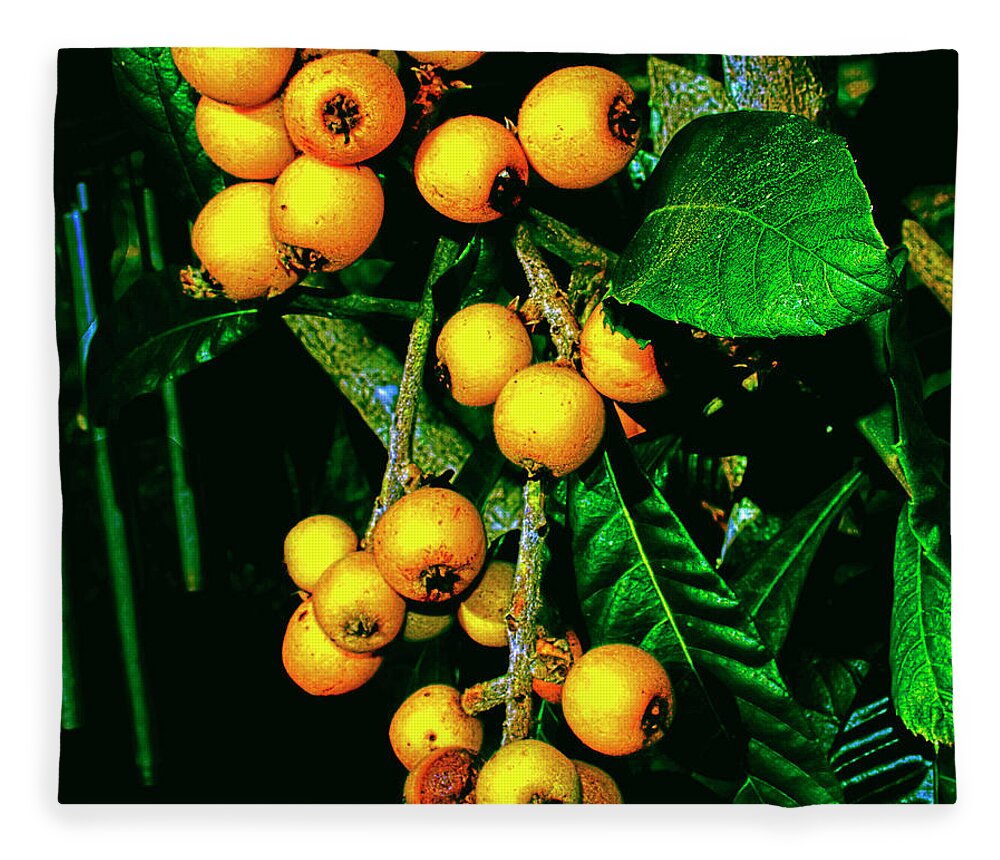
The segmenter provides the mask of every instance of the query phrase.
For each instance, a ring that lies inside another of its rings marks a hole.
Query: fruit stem
[[[523,497],[524,502],[517,564],[515,570],[511,602],[507,615],[509,658],[507,677],[506,710],[501,745],[527,738],[532,728],[532,684],[537,632],[536,621],[541,602],[540,582],[545,560],[544,554],[546,523],[544,508],[544,494],[540,478],[528,478],[524,486]]]
[[[529,325],[545,320],[549,326],[551,338],[560,359],[572,362],[577,349],[580,333],[580,325],[554,275],[543,258],[541,251],[532,240],[527,227],[522,222],[517,229],[515,237],[515,250],[530,287],[529,295],[521,309],[522,316]]]
[[[432,287],[459,256],[460,245],[442,236],[438,242],[420,302],[418,315],[412,326],[388,443],[388,459],[380,493],[375,505],[365,536],[365,544],[369,543],[375,524],[388,507],[404,495],[407,489],[419,474],[419,470],[413,462],[413,433],[435,313]]]

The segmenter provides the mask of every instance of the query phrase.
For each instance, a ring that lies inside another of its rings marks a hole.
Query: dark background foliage
[[[428,646],[398,644],[372,683],[345,697],[312,699],[288,681],[280,664],[280,638],[297,599],[281,565],[283,535],[300,518],[318,511],[340,514],[362,529],[384,465],[383,447],[278,316],[255,316],[252,331],[222,355],[176,380],[186,455],[201,537],[202,589],[186,593],[180,569],[163,401],[153,393],[115,402],[115,385],[135,385],[135,380],[112,380],[99,399],[132,561],[141,659],[148,685],[156,779],[143,787],[136,773],[129,709],[94,477],[92,440],[76,420],[82,397],[65,248],[57,250],[56,324],[62,371],[60,404],[65,612],[75,678],[76,726],[61,733],[60,801],[398,802],[405,773],[386,742],[387,722],[404,693],[432,680],[466,685],[503,672],[506,655],[473,645],[457,627]],[[634,447],[647,475],[664,475],[658,487],[709,560],[718,556],[720,536],[701,504],[713,459],[739,449],[753,463],[744,490],[772,516],[775,533],[866,456],[872,481],[863,511],[849,501],[846,510],[866,519],[863,541],[832,532],[810,573],[785,642],[785,676],[807,679],[794,693],[826,716],[836,778],[848,801],[917,799],[941,778],[932,747],[903,730],[890,705],[887,648],[891,602],[892,552],[898,507],[878,503],[898,487],[850,426],[881,395],[856,326],[816,339],[784,340],[772,346],[789,372],[758,399],[744,398],[715,420],[696,411],[649,416],[652,433]],[[91,262],[99,317],[134,281],[122,199],[136,174],[153,191],[167,266],[188,265],[191,198],[179,194],[166,156],[150,148],[119,100],[108,49],[60,51],[54,189],[57,214],[75,204],[77,182],[88,185]],[[832,128],[845,137],[874,205],[874,220],[889,246],[899,243],[906,196],[915,188],[954,182],[958,59],[951,51],[876,56],[878,84],[855,115],[837,114]],[[697,758],[679,739],[625,760],[596,761],[618,779],[628,802],[711,802],[732,796],[740,782],[724,739],[702,737]],[[446,101],[445,111],[515,117],[522,95],[549,70],[582,61],[607,65],[630,77],[645,75],[645,57],[527,54],[485,56],[475,70],[475,88]],[[618,252],[642,220],[638,193],[624,176],[590,191],[568,194],[538,183],[528,202]],[[428,212],[412,188],[399,181],[387,203],[387,221],[370,256],[393,262],[425,260],[437,234],[466,238],[455,226]],[[950,323],[929,293],[913,291],[906,306],[910,337],[920,340],[924,375],[950,368]],[[572,551],[568,520],[586,515],[586,484],[607,478],[581,475],[570,484],[563,522],[553,526],[553,553]],[[710,362],[696,352],[674,402],[714,385]],[[924,403],[929,423],[938,437],[949,438],[949,395],[946,387]],[[570,756],[594,760],[548,710],[541,729]],[[402,355],[409,323],[380,320],[379,338]],[[548,579],[557,604],[575,622],[576,584]],[[394,280],[393,296],[417,300],[421,277]],[[876,736],[890,739],[864,757],[858,754]],[[735,713],[721,715],[726,727],[741,725]],[[387,160],[378,167],[389,175],[401,168]],[[488,733],[500,718],[486,715]]]

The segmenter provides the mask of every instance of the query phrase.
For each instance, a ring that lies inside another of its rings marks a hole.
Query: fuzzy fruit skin
[[[453,71],[466,68],[482,57],[485,52],[475,51],[407,51],[409,55],[422,64],[430,64],[448,71]]]
[[[517,122],[519,139],[533,169],[554,186],[569,189],[590,188],[606,180],[624,168],[633,157],[638,147],[639,134],[627,142],[617,137],[609,126],[609,113],[615,103],[631,105],[635,98],[633,89],[615,72],[592,66],[575,66],[557,70],[541,80],[527,95],[520,109]]]
[[[573,662],[583,654],[583,648],[579,638],[573,630],[567,630],[563,640],[541,636],[536,644],[536,671],[548,670],[548,674],[555,676],[551,679],[545,679],[535,676],[532,681],[533,691],[543,699],[554,704],[561,704],[564,680]]]
[[[405,598],[421,602],[438,602],[462,593],[477,576],[484,562],[487,544],[483,522],[476,507],[461,495],[447,488],[424,487],[408,494],[390,506],[376,524],[372,537],[374,557],[379,570],[389,585]]]
[[[428,204],[448,218],[464,223],[484,223],[500,218],[519,203],[528,179],[528,161],[516,137],[502,125],[486,117],[466,115],[449,119],[429,133],[419,147],[414,160],[414,177],[418,190]],[[508,191],[500,203],[492,196],[499,176],[505,170]]]
[[[182,75],[199,93],[224,103],[245,106],[260,105],[274,97],[280,88],[295,56],[295,48],[246,48],[210,47],[206,48],[174,47],[170,50],[175,64]]]
[[[442,328],[436,344],[436,353],[439,366],[447,371],[451,393],[457,402],[467,406],[484,406],[494,403],[503,387],[515,373],[530,365],[532,358],[532,344],[526,328],[514,311],[502,305],[490,303],[476,303],[463,308],[451,317]]]
[[[567,724],[580,740],[589,747],[606,755],[618,756],[631,754],[659,740],[672,720],[674,707],[671,682],[663,666],[649,653],[635,646],[624,644],[611,644],[592,649],[575,661],[568,674],[563,688],[562,707]],[[644,726],[644,720],[655,720],[654,726]]]
[[[292,256],[292,265],[311,271],[337,271],[353,263],[369,248],[380,228],[384,211],[384,197],[380,182],[374,172],[366,166],[343,166],[329,165],[304,155],[297,158],[283,170],[275,182],[270,209],[270,226],[274,237]]]
[[[503,388],[496,402],[494,413],[494,431],[499,448],[509,460],[534,472],[544,469],[556,478],[565,475],[580,467],[597,449],[603,437],[605,425],[604,402],[593,386],[570,366],[552,361],[532,365],[516,373]]]
[[[258,106],[244,107],[229,105],[202,95],[195,110],[196,134],[205,152],[216,165],[236,177],[247,180],[263,180],[275,178],[295,158],[295,151],[284,124],[280,99],[273,99]]]
[[[355,690],[370,680],[382,663],[383,657],[369,654],[355,654],[341,649],[330,640],[316,619],[311,599],[307,599],[295,610],[286,628],[282,646],[282,661],[287,674],[301,689],[314,696],[340,695]]]
[[[358,539],[350,525],[338,517],[320,514],[308,517],[297,523],[287,534],[284,543],[284,560],[288,574],[300,589],[311,593],[326,568],[358,548]]]
[[[450,629],[454,622],[454,614],[425,614],[408,608],[405,618],[401,637],[405,642],[416,643],[429,641],[443,634]]]
[[[269,209],[272,197],[272,186],[266,183],[242,182],[224,189],[208,201],[197,217],[192,232],[192,247],[203,266],[228,297],[235,300],[245,300],[281,293],[296,283],[298,276],[283,265],[270,230]]]
[[[384,647],[398,635],[403,625],[406,609],[405,601],[391,588],[380,575],[370,552],[359,551],[349,553],[329,567],[317,582],[313,595],[313,602],[316,618],[331,640],[343,649],[357,653],[368,653]]]
[[[406,110],[406,101],[402,86],[393,71],[381,60],[366,53],[329,53],[306,64],[288,83],[284,96],[284,118],[291,139],[300,150],[326,163],[343,165],[354,164],[372,158],[391,144],[401,130]],[[343,100],[352,115],[346,133],[328,128],[329,117],[326,113],[329,103]]]
[[[582,795],[580,779],[576,768],[571,761],[554,747],[541,741],[526,739],[511,742],[500,748],[483,766],[477,783],[476,802],[482,804],[573,803],[580,803]]]
[[[623,800],[621,792],[615,780],[603,770],[591,764],[578,760],[572,760],[580,777],[582,789],[582,804],[621,804]]]
[[[460,605],[457,612],[458,621],[469,637],[479,644],[488,647],[506,647],[508,643],[506,616],[511,600],[513,590],[515,567],[511,562],[493,561],[486,568],[480,580]]]
[[[460,704],[460,693],[456,688],[443,684],[432,684],[419,689],[404,700],[393,716],[389,728],[389,740],[395,755],[410,772],[429,754],[440,748],[458,746],[478,754],[483,741],[483,725],[479,719],[465,713]]]
[[[475,803],[475,787],[483,761],[477,753],[460,747],[446,747],[435,751],[423,758],[420,762],[408,775],[404,784],[404,803],[409,804],[454,804]]]
[[[658,370],[657,361],[652,342],[641,348],[636,340],[614,331],[606,324],[603,305],[599,305],[586,321],[580,336],[581,371],[600,393],[614,400],[624,403],[641,403],[653,401],[666,394],[667,388]]]

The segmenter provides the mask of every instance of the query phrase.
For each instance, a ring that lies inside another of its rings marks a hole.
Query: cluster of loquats
[[[321,49],[173,48],[177,69],[201,96],[196,111],[197,136],[209,158],[238,180],[208,202],[193,225],[192,242],[205,281],[231,299],[244,300],[280,294],[310,272],[342,270],[366,252],[380,230],[385,202],[379,178],[366,163],[392,145],[403,128],[408,108],[394,53]],[[417,482],[374,517],[364,542],[344,520],[324,514],[307,517],[287,532],[284,562],[301,598],[286,627],[281,656],[288,677],[311,696],[338,696],[358,689],[376,675],[394,641],[423,642],[441,635],[456,621],[470,640],[483,649],[515,648],[512,627],[518,566],[490,547],[480,512],[467,498],[447,487]],[[536,363],[529,319],[512,304],[470,303],[444,322],[436,342],[437,372],[458,404],[492,409],[496,446],[531,479],[558,479],[580,468],[599,448],[605,431],[605,397],[620,403],[650,402],[666,392],[652,349],[609,328],[600,304],[588,315],[573,352]],[[622,170],[637,150],[639,134],[631,87],[617,75],[600,67],[578,66],[559,70],[540,80],[523,101],[515,126],[486,116],[456,115],[425,134],[413,158],[413,182],[427,204],[446,218],[475,226],[513,214],[524,198],[531,171],[559,189],[591,188]],[[418,688],[400,704],[388,727],[389,744],[408,773],[402,792],[406,803],[621,803],[623,798],[612,776],[593,764],[571,759],[546,741],[516,736],[484,756],[484,726],[459,689],[441,683]],[[628,644],[605,645],[586,650],[572,629],[556,635],[537,623],[531,631],[531,692],[548,705],[560,708],[566,724],[584,745],[606,757],[632,754],[659,740],[674,716],[673,691],[666,671],[648,652]],[[456,71],[477,62],[481,52],[408,52],[422,67]]]

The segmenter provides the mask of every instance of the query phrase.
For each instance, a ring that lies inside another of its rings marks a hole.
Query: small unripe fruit
[[[454,614],[424,614],[408,608],[405,618],[401,636],[404,641],[414,643],[430,641],[450,629],[454,621]]]
[[[404,786],[404,802],[408,804],[454,804],[475,803],[475,789],[482,760],[476,752],[459,747],[448,747],[434,751],[427,756],[408,774]]]
[[[370,552],[359,551],[348,554],[328,568],[317,583],[313,595],[314,610],[318,621],[334,643],[348,651],[363,653],[374,651],[385,646],[397,636],[402,627],[406,610],[405,602],[381,577]]]
[[[294,48],[245,48],[211,47],[206,48],[174,47],[171,51],[174,62],[183,77],[200,93],[218,101],[236,105],[249,106],[262,104],[276,95],[290,68],[295,55]]]
[[[560,363],[548,362],[530,366],[516,373],[503,388],[497,400],[494,413],[494,431],[499,448],[509,460],[533,473],[544,470],[556,477],[565,475],[580,467],[598,448],[604,433],[605,419],[603,400],[594,388],[571,367]]]
[[[653,401],[666,394],[667,388],[659,372],[653,344],[649,343],[642,347],[634,340],[612,330],[605,320],[603,305],[599,305],[586,321],[580,336],[580,355],[583,374],[600,393],[614,400],[625,403],[640,403]]]
[[[282,659],[284,667],[290,678],[306,692],[316,696],[339,695],[355,690],[370,680],[382,663],[383,657],[369,654],[356,654],[343,650],[333,643],[316,620],[311,599],[303,602],[294,612],[287,626],[282,646]]]
[[[288,83],[284,96],[284,118],[292,141],[304,152],[326,163],[343,165],[357,163],[372,158],[391,144],[401,130],[406,110],[406,102],[402,86],[393,71],[381,60],[366,53],[330,53],[306,64]]]
[[[643,649],[628,644],[611,644],[592,649],[575,661],[568,674],[563,688],[562,707],[567,724],[584,744],[605,755],[625,755],[633,753],[660,740],[673,718],[674,706],[671,682],[663,666],[651,655]]]
[[[519,316],[510,308],[494,303],[476,303],[466,307],[456,313],[445,323],[437,340],[436,351],[439,367],[446,376],[452,395],[458,403],[468,406],[484,406],[494,403],[503,387],[513,374],[529,365],[532,358],[532,346],[530,337]]]
[[[405,598],[423,602],[439,602],[463,592],[477,576],[484,562],[487,544],[483,522],[476,507],[461,495],[447,488],[424,487],[405,496],[389,507],[376,524],[372,537],[373,552],[378,569],[389,585]]]
[[[480,580],[460,605],[457,613],[458,621],[469,637],[479,644],[489,647],[506,647],[508,643],[506,615],[510,605],[514,582],[515,566],[509,562],[495,560],[487,566]]]
[[[486,763],[480,772],[476,792],[476,803],[484,804],[581,803],[581,784],[577,770],[571,761],[554,747],[541,741],[526,739],[511,742],[500,748]]]
[[[304,154],[287,166],[276,180],[270,206],[270,225],[275,239],[293,267],[309,271],[337,271],[356,261],[374,241],[381,225],[384,209],[384,195],[378,178],[368,166],[342,166],[325,164]]]
[[[304,591],[312,592],[318,580],[329,566],[357,548],[358,539],[350,525],[338,517],[320,514],[308,517],[300,521],[287,534],[284,543],[284,561],[289,575],[297,586]]]
[[[518,115],[518,137],[533,169],[551,184],[561,188],[576,189],[592,187],[616,174],[628,164],[638,149],[640,122],[632,107],[636,94],[617,73],[595,66],[575,66],[557,70],[541,80],[526,96]]]
[[[450,219],[465,223],[483,223],[495,220],[513,211],[521,201],[528,177],[528,163],[522,148],[513,134],[502,125],[486,117],[466,115],[448,120],[428,134],[419,147],[414,160],[414,178],[419,192],[434,209]]]
[[[471,65],[483,56],[484,52],[476,51],[406,51],[409,55],[422,64],[430,64],[448,71],[463,69]]]
[[[483,726],[479,719],[465,713],[460,704],[460,693],[456,688],[443,684],[432,684],[419,689],[404,700],[393,716],[389,728],[389,739],[394,753],[407,770],[412,770],[430,753],[440,748],[458,746],[478,754],[483,741]]]
[[[536,658],[533,681],[533,691],[543,699],[554,704],[560,704],[562,697],[563,685],[573,662],[583,654],[583,648],[579,638],[573,630],[567,630],[564,638],[540,635],[536,642]]]
[[[623,800],[621,792],[615,780],[603,770],[591,764],[578,760],[572,760],[580,777],[582,789],[582,804],[621,804]]]
[[[209,158],[222,169],[239,178],[249,180],[273,179],[295,158],[295,151],[284,124],[280,99],[274,99],[261,105],[246,107],[229,105],[202,95],[195,112],[195,126],[198,139]]]
[[[198,215],[192,231],[192,247],[210,277],[230,299],[245,300],[281,293],[296,283],[298,276],[283,265],[270,230],[269,211],[273,187],[267,183],[245,182],[228,187],[211,198]]]

